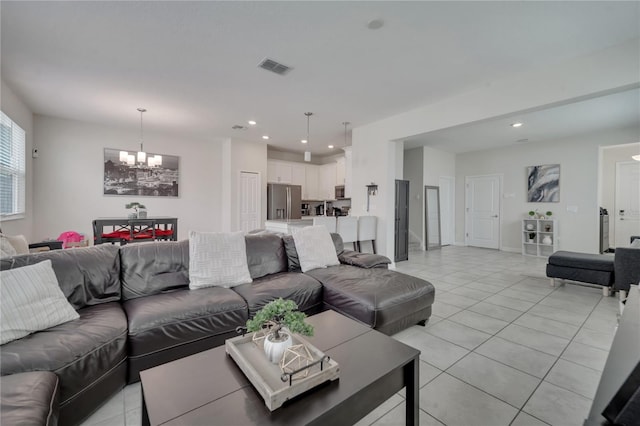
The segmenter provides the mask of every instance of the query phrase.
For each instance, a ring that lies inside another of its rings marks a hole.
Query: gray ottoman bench
[[[614,282],[614,257],[610,255],[604,255],[581,253],[565,251],[557,251],[550,256],[546,268],[546,273],[547,277],[551,278],[551,285],[555,286],[555,279],[563,279],[600,285],[603,286],[603,295],[609,296],[611,287]]]

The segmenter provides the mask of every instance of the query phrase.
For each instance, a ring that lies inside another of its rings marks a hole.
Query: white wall
[[[2,232],[8,235],[16,235],[21,234],[25,236],[29,242],[35,242],[33,230],[33,161],[31,153],[34,146],[33,125],[33,114],[29,109],[2,80],[1,84],[0,109],[24,130],[26,134],[26,143],[25,148],[26,162],[25,213],[24,218],[11,220],[2,221],[1,226]]]
[[[404,179],[409,181],[409,236],[410,242],[418,242],[424,250],[424,232],[423,228],[424,216],[424,203],[423,194],[424,190],[423,177],[424,170],[423,163],[423,148],[420,147],[404,151]]]
[[[615,216],[615,199],[616,177],[616,162],[624,162],[633,161],[631,155],[640,155],[640,142],[621,146],[609,147],[605,147],[602,151],[601,169],[602,169],[600,193],[601,197],[600,206],[606,208],[609,213],[610,232],[609,237],[610,243],[610,247],[615,247],[615,227],[616,223]]]
[[[424,185],[435,186],[439,186],[440,182],[440,177],[455,177],[456,165],[456,155],[452,153],[428,147],[424,147]]]
[[[593,54],[577,58],[542,69],[535,69],[508,79],[489,82],[481,88],[372,123],[353,128],[352,134],[353,150],[353,173],[352,214],[357,215],[365,214],[363,207],[366,203],[366,191],[359,189],[374,180],[380,187],[379,194],[374,202],[374,213],[379,217],[378,232],[380,253],[393,257],[393,211],[394,195],[392,190],[393,178],[396,174],[397,160],[394,141],[432,131],[485,119],[566,103],[589,96],[637,86],[640,82],[640,64],[636,42],[632,40]],[[593,173],[597,176],[597,167]]]
[[[225,155],[228,155],[228,162],[226,156],[224,161],[229,164],[229,167],[224,169],[226,174],[223,180],[229,189],[228,203],[223,203],[223,208],[229,211],[229,224],[227,230],[234,231],[240,230],[239,215],[239,184],[240,172],[256,172],[260,174],[261,196],[261,216],[259,222],[262,228],[266,219],[267,205],[267,148],[265,144],[244,141],[237,139],[224,141],[225,149]]]
[[[126,129],[36,115],[34,124],[35,136],[40,153],[39,159],[34,160],[34,183],[33,234],[37,240],[47,237],[55,238],[63,231],[73,230],[92,238],[91,220],[100,217],[125,217],[128,212],[124,207],[127,202],[138,201],[147,206],[149,216],[170,216],[178,218],[179,239],[187,239],[189,230],[212,231],[221,231],[221,177],[222,156],[221,141],[192,139],[186,136],[154,133],[152,129],[145,129],[145,148],[150,152],[180,156],[179,197],[104,196],[103,191],[103,148],[137,149],[139,133],[137,128]]]
[[[558,234],[557,241],[561,250],[597,253],[599,244],[598,203],[598,176],[599,146],[627,143],[638,139],[638,129],[631,128],[538,143],[532,142],[526,144],[496,149],[458,154],[456,158],[456,242],[464,242],[464,234],[465,176],[493,174],[503,174],[502,221],[501,244],[503,250],[521,252],[521,221],[530,210],[538,210],[543,213],[549,210],[553,212],[553,218],[558,221]],[[526,166],[560,163],[560,203],[527,203],[526,198]],[[567,210],[571,206],[578,208],[576,214]]]

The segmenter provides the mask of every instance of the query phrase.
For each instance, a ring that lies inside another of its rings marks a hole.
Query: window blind
[[[0,217],[7,219],[13,216],[20,216],[25,214],[25,192],[26,188],[25,175],[25,152],[26,136],[25,131],[10,119],[5,113],[0,111]]]

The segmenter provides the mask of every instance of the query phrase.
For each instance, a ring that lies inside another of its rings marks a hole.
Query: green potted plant
[[[528,238],[529,238],[528,242],[530,243],[534,243],[536,234],[534,232],[530,232],[529,234],[528,232]]]
[[[127,209],[134,209],[136,213],[130,213],[129,216],[130,219],[135,219],[139,217],[139,209],[146,209],[146,207],[140,203],[136,202],[132,202],[125,205],[126,210]],[[146,210],[144,213],[144,217],[146,217]]]
[[[546,218],[550,218],[552,216],[552,212],[550,211],[548,211],[544,214],[548,217]]]
[[[536,214],[535,211],[529,211],[528,214],[530,217],[531,218],[533,219]]]
[[[305,321],[306,315],[298,311],[298,307],[296,303],[290,300],[286,300],[279,298],[268,303],[251,319],[247,321],[246,325],[249,332],[259,332],[268,329],[267,334],[264,340],[264,350],[267,357],[270,361],[275,364],[279,363],[286,349],[292,345],[291,333],[296,333],[308,336],[313,336],[313,327]]]

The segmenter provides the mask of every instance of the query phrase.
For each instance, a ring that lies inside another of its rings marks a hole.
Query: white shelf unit
[[[548,257],[558,249],[557,240],[557,221],[552,219],[524,219],[522,222],[522,254],[529,256]],[[545,244],[545,237],[549,237],[551,242]]]

